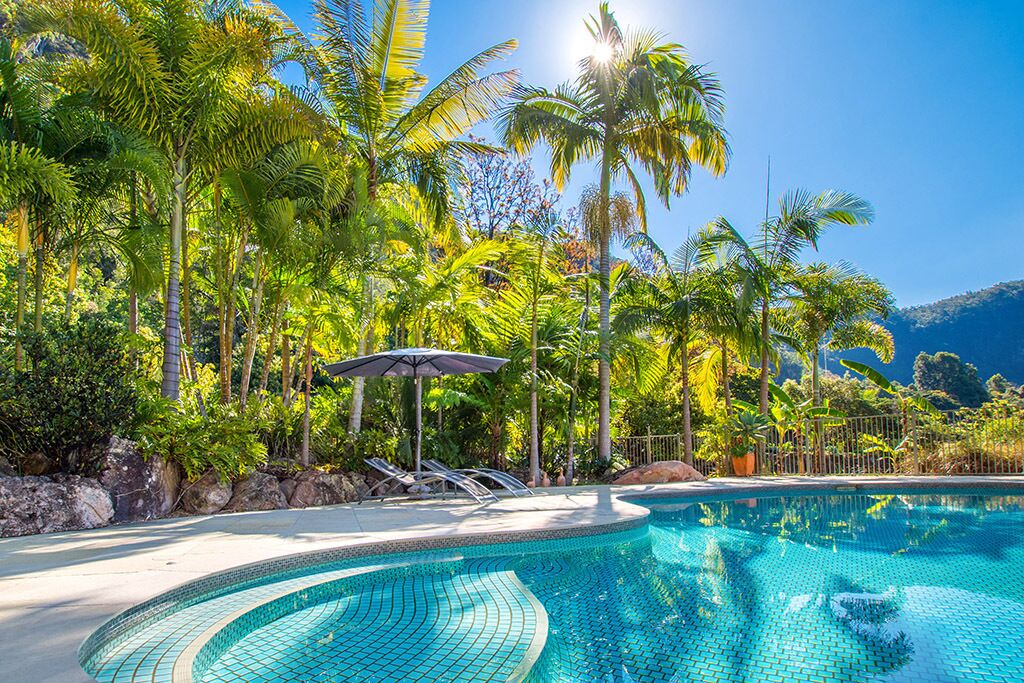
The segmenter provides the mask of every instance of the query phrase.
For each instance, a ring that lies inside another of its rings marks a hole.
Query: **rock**
[[[26,476],[42,476],[54,473],[59,470],[59,464],[56,460],[38,452],[36,452],[20,457],[21,473]]]
[[[214,514],[224,508],[232,497],[233,488],[229,481],[222,481],[220,477],[216,472],[211,470],[194,482],[185,484],[182,496],[182,506],[185,511],[191,514],[202,515]]]
[[[58,475],[53,478],[36,476],[0,478],[0,537],[20,536],[32,534],[103,527],[109,524],[114,514],[113,504],[109,494],[97,480],[73,475]]]
[[[290,478],[281,479],[279,485],[281,491],[287,502],[290,499],[297,485],[296,480]]]
[[[348,478],[356,493],[356,501],[368,494],[371,484],[369,483],[364,475],[357,473],[349,473]]]
[[[0,477],[8,477],[17,475],[17,470],[6,457],[0,456]]]
[[[309,470],[300,473],[295,478],[296,485],[289,499],[290,506],[302,508],[313,506],[335,505],[358,500],[358,494],[355,487],[346,475],[339,473],[327,473],[314,470]]]
[[[234,484],[232,496],[224,510],[233,512],[284,509],[289,506],[287,500],[276,477],[262,472],[255,472],[246,478]]]
[[[614,480],[612,484],[623,485],[652,484],[674,482],[705,481],[706,477],[692,467],[680,461],[671,460],[652,463],[629,470]]]
[[[380,486],[384,479],[384,475],[374,470],[365,475],[356,475],[361,477],[368,490],[372,489],[374,497],[379,496],[400,495],[407,492],[404,486],[396,481],[392,480],[387,484]]]
[[[114,502],[114,522],[138,521],[166,516],[172,511],[176,502],[181,478],[178,465],[159,458],[144,459],[132,441],[113,436],[101,457],[99,481],[110,493]]]

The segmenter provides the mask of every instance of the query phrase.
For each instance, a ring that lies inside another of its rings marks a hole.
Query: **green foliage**
[[[767,431],[770,425],[768,419],[762,414],[753,410],[741,410],[734,415],[729,423],[729,433],[731,437],[730,454],[734,457],[740,457],[754,451],[757,445],[764,442],[767,436]]]
[[[988,379],[985,386],[991,396],[996,396],[1006,394],[1017,388],[1000,374],[998,373]]]
[[[127,351],[125,335],[117,324],[97,315],[86,315],[73,325],[60,324],[41,334],[26,334],[25,345],[30,371],[22,373],[3,373],[0,377],[0,422],[13,432],[15,448],[23,453],[38,451],[60,459],[66,469],[77,469],[83,465],[81,456],[112,435],[126,432],[137,419],[140,399],[135,373]]]
[[[962,362],[958,355],[942,351],[932,355],[923,352],[918,355],[914,363],[914,379],[918,389],[943,392],[953,398],[961,407],[978,408],[989,399],[989,393],[982,382],[974,365]]]
[[[254,421],[230,413],[218,414],[210,418],[199,414],[179,411],[177,404],[159,398],[146,408],[147,420],[138,433],[139,448],[146,457],[160,457],[179,464],[189,480],[195,480],[211,469],[217,472],[223,480],[243,475],[266,462],[267,448],[260,440]]]
[[[885,321],[885,326],[893,335],[896,351],[893,361],[886,369],[887,375],[904,383],[912,382],[914,361],[919,353],[945,349],[976,365],[982,378],[1000,372],[1009,380],[1016,383],[1024,383],[1024,357],[1020,353],[1020,339],[1024,337],[1024,279],[1000,284],[975,292],[968,292],[929,304],[900,309]],[[844,357],[862,361],[870,360],[863,352],[846,352]]]

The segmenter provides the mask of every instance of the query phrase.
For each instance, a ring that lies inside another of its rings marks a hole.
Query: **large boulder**
[[[113,503],[109,494],[98,481],[74,475],[58,475],[54,477],[0,477],[0,537],[5,537],[81,529],[91,529],[108,525],[114,515]]]
[[[313,470],[309,470],[300,473],[294,478],[295,486],[289,499],[289,506],[300,508],[340,504],[359,500],[359,494],[349,477],[341,473],[329,473]]]
[[[181,476],[177,464],[158,457],[144,459],[132,441],[116,437],[112,437],[100,460],[100,482],[109,491],[114,502],[114,522],[136,521],[162,517],[170,513],[176,504]]]
[[[629,470],[614,480],[613,484],[624,485],[656,484],[674,482],[705,481],[706,477],[694,468],[680,461],[672,460],[656,462]]]
[[[232,497],[223,510],[233,512],[284,509],[288,507],[288,503],[277,478],[269,474],[256,472],[244,479],[234,484]]]
[[[219,474],[211,470],[194,482],[186,483],[181,498],[182,508],[188,513],[198,515],[205,515],[217,513],[226,506],[232,497],[233,489],[230,481],[225,481],[220,478]]]

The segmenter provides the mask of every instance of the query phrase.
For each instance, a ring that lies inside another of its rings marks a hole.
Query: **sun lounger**
[[[496,496],[488,489],[478,482],[466,475],[453,471],[445,473],[437,472],[411,473],[401,469],[389,462],[380,458],[367,458],[365,463],[387,477],[371,487],[359,502],[371,497],[374,491],[390,483],[395,482],[407,487],[419,485],[434,489],[448,484],[472,497],[476,502],[481,503],[497,500]]]
[[[442,474],[448,473],[465,475],[473,479],[485,478],[494,482],[514,496],[534,495],[534,492],[514,476],[502,471],[486,468],[459,469],[453,470],[437,460],[430,459],[424,462],[424,466],[433,473]]]

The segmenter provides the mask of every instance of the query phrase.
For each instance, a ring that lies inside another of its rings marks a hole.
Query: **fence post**
[[[914,474],[918,475],[921,473],[918,441],[917,437],[916,422],[915,414],[911,410],[909,417],[910,428],[914,458]]]
[[[652,445],[652,434],[650,425],[647,425],[646,445],[647,457],[647,464],[653,463],[654,459],[654,455]]]

